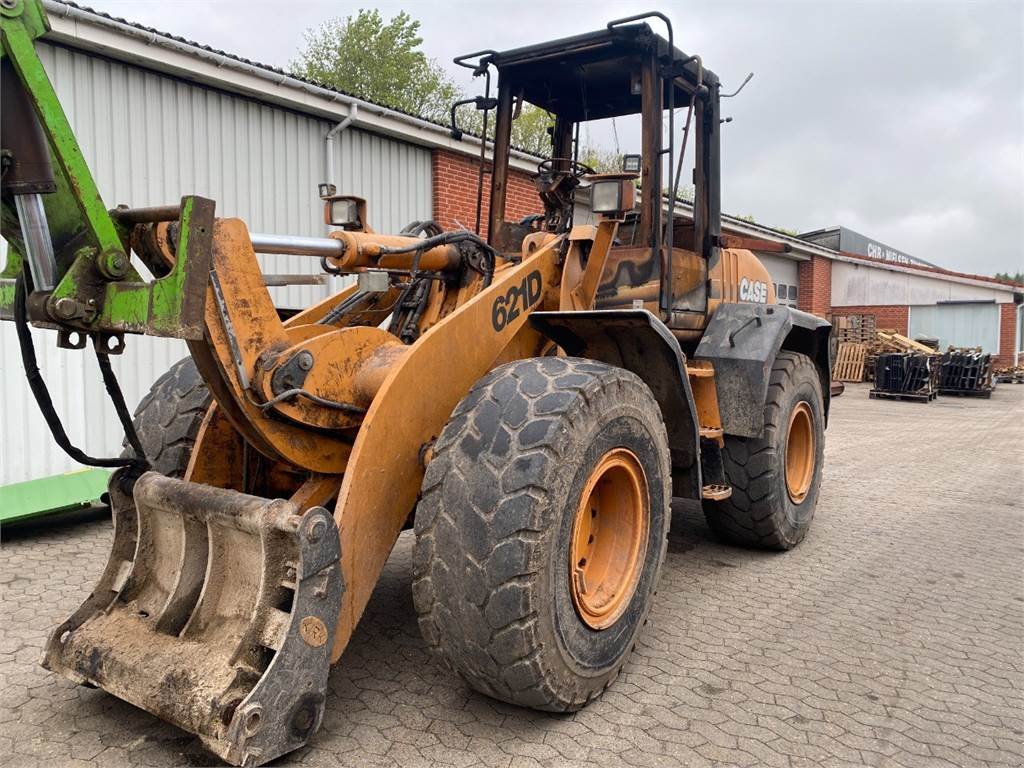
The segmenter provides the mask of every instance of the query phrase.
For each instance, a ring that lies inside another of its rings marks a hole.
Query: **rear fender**
[[[699,446],[699,425],[683,354],[676,339],[664,323],[647,310],[595,310],[566,312],[536,312],[529,318],[533,327],[556,343],[569,355],[595,360],[626,369],[638,375],[650,388],[661,408],[668,434],[673,472],[673,496],[700,499],[702,486]]]
[[[787,350],[805,354],[815,362],[820,377],[826,425],[830,401],[830,373],[832,365],[830,347],[831,325],[821,318],[786,306],[731,303],[720,305],[710,320],[696,351],[695,358],[710,361],[715,369],[715,380],[723,429],[727,434],[749,437],[760,437],[764,427],[764,408],[772,366],[779,350]]]

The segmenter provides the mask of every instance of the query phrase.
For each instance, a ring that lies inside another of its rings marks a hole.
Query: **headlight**
[[[330,212],[329,214],[330,224],[335,226],[344,227],[357,223],[358,213],[356,202],[347,198],[340,200],[334,200],[329,203]]]
[[[365,229],[367,225],[365,220],[366,212],[366,205],[363,199],[355,196],[345,195],[337,195],[324,200],[324,220],[326,224],[352,231],[357,231]]]
[[[641,171],[641,155],[635,154],[627,154],[622,156],[622,171],[625,173],[632,173],[639,174]]]
[[[622,184],[618,181],[595,182],[591,187],[592,209],[595,213],[612,213],[621,210],[622,194]]]
[[[591,208],[594,213],[608,215],[621,214],[632,209],[634,205],[634,191],[633,174],[625,179],[621,178],[624,174],[620,174],[618,178],[595,180],[591,185]]]

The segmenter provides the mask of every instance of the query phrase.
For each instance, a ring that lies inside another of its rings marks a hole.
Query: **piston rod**
[[[344,243],[330,238],[253,233],[249,233],[254,250],[258,253],[323,257],[340,257],[344,252]],[[180,206],[170,205],[146,208],[135,208],[121,207],[110,211],[111,215],[121,223],[127,225],[177,221],[180,216]]]
[[[41,193],[32,194],[15,194],[14,199],[32,279],[34,291],[52,291],[56,284],[56,263]]]
[[[250,238],[255,252],[260,253],[322,257],[339,257],[344,254],[345,246],[342,241],[330,238],[298,236],[287,236],[258,233],[250,233]]]

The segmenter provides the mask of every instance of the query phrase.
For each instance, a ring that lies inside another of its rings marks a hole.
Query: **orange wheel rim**
[[[811,487],[815,466],[815,439],[813,418],[808,402],[801,401],[794,409],[790,417],[787,434],[785,461],[785,478],[789,497],[795,503],[800,503],[805,499]]]
[[[590,628],[598,630],[612,626],[621,616],[629,604],[637,586],[646,554],[649,519],[649,495],[645,474],[637,456],[625,448],[617,448],[605,453],[590,474],[583,489],[573,526],[569,567],[572,600],[579,616]]]

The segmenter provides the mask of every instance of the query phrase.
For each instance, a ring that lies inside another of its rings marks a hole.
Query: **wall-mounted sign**
[[[934,267],[935,265],[923,259],[918,258],[870,238],[846,227],[835,227],[804,234],[799,237],[842,252],[859,255],[899,264],[915,264]]]
[[[862,255],[890,262],[902,264],[919,264],[931,266],[928,262],[913,257],[906,253],[874,240],[854,231],[840,226],[839,251]]]
[[[869,240],[866,245],[866,255],[870,257],[898,263],[911,264],[914,260],[908,255],[887,246]]]

